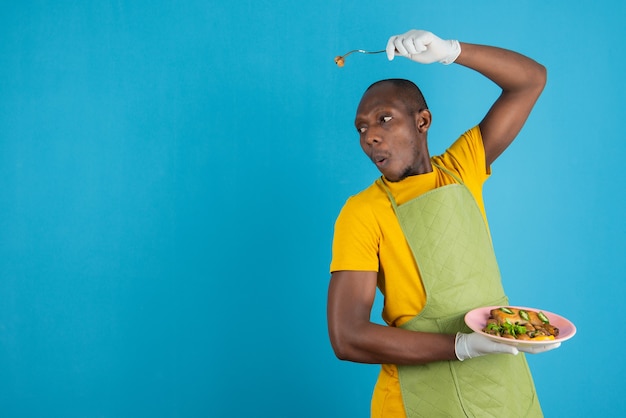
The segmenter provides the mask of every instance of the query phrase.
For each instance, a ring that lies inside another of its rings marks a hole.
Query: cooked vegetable
[[[507,322],[501,325],[503,329],[502,333],[507,333],[515,337],[519,335],[527,333],[526,332],[526,328],[522,325],[520,325],[517,323],[514,324],[507,320]]]
[[[549,324],[549,320],[543,312],[538,312],[537,314],[540,320],[546,324]]]
[[[520,317],[525,320],[527,321],[531,321],[530,320],[528,313],[524,310],[520,310],[519,313]]]
[[[509,307],[501,307],[496,309],[492,309],[486,325],[483,331],[489,334],[507,338],[529,340],[536,340],[553,339],[558,336],[559,332],[558,328],[550,324],[548,318],[543,312],[539,312]]]

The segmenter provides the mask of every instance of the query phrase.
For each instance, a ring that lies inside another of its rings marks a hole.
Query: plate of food
[[[561,316],[545,310],[533,308],[514,306],[488,306],[472,310],[465,315],[465,322],[474,332],[478,332],[495,341],[517,346],[548,345],[563,342],[573,337],[576,332],[576,327],[572,322]]]

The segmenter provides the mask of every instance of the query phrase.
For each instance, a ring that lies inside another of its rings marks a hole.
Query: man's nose
[[[378,144],[382,142],[382,136],[375,129],[373,130],[369,130],[367,131],[365,140],[368,145],[373,145]]]

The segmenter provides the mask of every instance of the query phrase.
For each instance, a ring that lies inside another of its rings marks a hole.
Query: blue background
[[[408,77],[422,86],[435,119],[429,138],[432,153],[440,153],[462,132],[480,120],[499,91],[486,80],[461,66],[420,65],[401,58],[389,63],[384,56],[351,55],[340,70],[332,59],[354,48],[384,49],[388,36],[421,27],[444,37],[511,48],[533,57],[549,69],[549,83],[519,138],[496,163],[484,191],[488,214],[506,288],[512,302],[560,313],[577,324],[578,334],[558,350],[529,358],[546,417],[622,416],[626,410],[622,375],[626,373],[620,322],[623,318],[625,209],[622,164],[626,155],[622,126],[626,118],[623,71],[626,7],[621,2],[554,2],[450,1],[435,2],[317,1],[107,1],[3,2],[0,24],[0,415],[8,417],[364,417],[369,413],[369,400],[379,366],[344,363],[334,357],[327,338],[325,308],[333,224],[345,199],[371,183],[378,173],[362,154],[352,122],[359,96],[371,82],[388,77]],[[380,298],[372,318],[380,322]]]

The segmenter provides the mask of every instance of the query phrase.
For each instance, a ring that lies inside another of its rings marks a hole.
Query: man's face
[[[428,154],[425,145],[425,133],[420,135],[417,128],[417,116],[410,115],[396,93],[396,86],[384,83],[373,87],[364,94],[358,107],[355,121],[355,125],[360,137],[360,144],[363,150],[377,167],[388,181],[399,181],[411,175],[420,174],[424,154]]]

